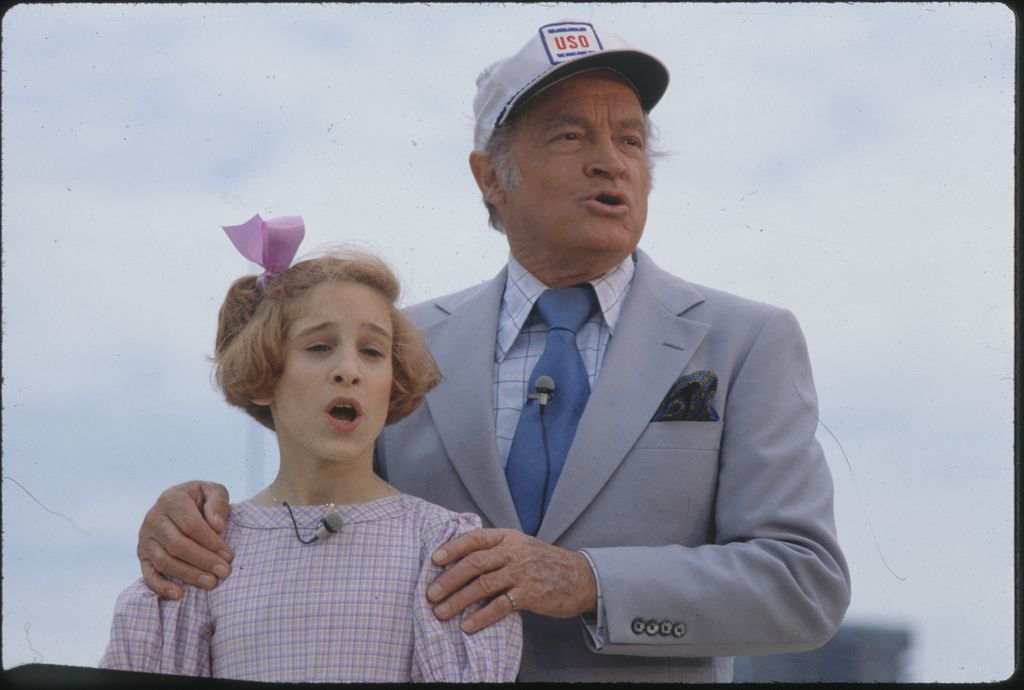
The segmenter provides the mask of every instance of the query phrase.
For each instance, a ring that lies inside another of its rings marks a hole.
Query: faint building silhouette
[[[821,648],[809,652],[745,657],[736,657],[734,664],[734,682],[908,682],[905,655],[911,644],[912,636],[906,627],[860,624],[847,624],[842,626],[833,638]]]

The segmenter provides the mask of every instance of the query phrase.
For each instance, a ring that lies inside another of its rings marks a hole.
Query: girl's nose
[[[331,373],[331,378],[334,383],[345,383],[352,385],[359,382],[359,371],[355,356],[351,353],[345,353],[340,356],[335,365]]]

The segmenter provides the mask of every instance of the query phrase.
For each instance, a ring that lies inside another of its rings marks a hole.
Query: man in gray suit
[[[659,61],[586,22],[560,22],[542,27],[518,53],[487,68],[477,81],[475,147],[469,162],[495,226],[506,234],[511,252],[508,264],[492,281],[409,308],[446,378],[413,416],[385,429],[377,448],[377,470],[396,488],[455,510],[480,514],[486,528],[461,536],[434,554],[436,562],[453,565],[427,590],[439,618],[450,618],[478,601],[485,604],[462,624],[470,633],[518,609],[524,613],[524,648],[521,681],[730,681],[731,656],[809,650],[830,639],[849,604],[849,573],[835,536],[830,472],[816,438],[817,404],[806,347],[799,325],[788,311],[685,282],[659,269],[637,245],[644,229],[650,180],[648,113],[668,86],[668,72]],[[192,482],[166,490],[143,523],[138,550],[146,580],[155,591],[172,595],[178,590],[161,572],[207,588],[228,573],[230,554],[217,535],[227,513],[227,492],[220,485]],[[555,330],[536,306],[544,293],[582,285],[591,297],[584,323],[571,329],[586,382],[563,459],[547,438],[560,433],[554,412],[570,376],[561,371],[537,372]],[[528,415],[540,420],[544,452],[522,453]],[[539,468],[545,485],[520,490],[519,463]]]

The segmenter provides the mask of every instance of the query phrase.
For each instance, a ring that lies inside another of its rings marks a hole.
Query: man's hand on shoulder
[[[460,614],[468,607],[478,602],[483,603],[483,607],[462,621],[463,631],[471,633],[488,626],[516,610],[529,610],[539,614],[560,618],[568,618],[595,610],[597,602],[596,584],[592,569],[585,556],[577,552],[554,546],[516,530],[506,529],[478,529],[460,536],[444,545],[433,554],[433,561],[439,565],[454,564],[438,577],[427,591],[429,600],[436,604],[435,613],[439,619],[445,620]]]
[[[228,491],[223,485],[208,482],[191,481],[171,487],[163,492],[156,503],[147,513],[140,529],[137,550],[145,583],[156,593],[167,598],[178,599],[183,593],[180,586],[168,580],[165,576],[175,577],[187,583],[206,589],[214,589],[218,578],[226,578],[230,572],[230,562],[234,555],[220,535],[225,526],[229,510]]]

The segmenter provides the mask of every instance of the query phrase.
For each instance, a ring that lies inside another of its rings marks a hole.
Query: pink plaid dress
[[[307,546],[299,542],[285,507],[263,508],[248,502],[232,505],[225,538],[235,552],[231,575],[211,592],[186,585],[181,601],[160,599],[140,580],[122,592],[116,603],[110,641],[100,664],[101,668],[266,681],[307,682],[498,682],[515,680],[521,653],[521,621],[517,613],[470,636],[459,630],[459,619],[438,621],[427,601],[424,590],[443,569],[431,564],[431,551],[452,538],[481,525],[477,515],[455,513],[411,496],[401,495],[338,508],[345,522],[340,531]],[[309,539],[324,513],[325,506],[292,507],[303,539]]]

